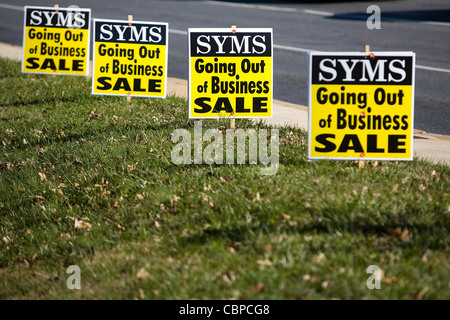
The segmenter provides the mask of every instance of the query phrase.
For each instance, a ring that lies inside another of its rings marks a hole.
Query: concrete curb
[[[440,163],[450,165],[450,136],[434,134],[430,134],[419,130],[414,130],[414,153],[416,157],[430,161],[434,163]],[[284,126],[286,125],[308,130],[308,107],[276,100],[274,100],[274,113],[273,118],[264,120],[269,124]],[[183,79],[173,78],[168,77],[168,95],[174,95],[187,98],[188,94],[188,81]],[[18,60],[22,60],[22,47],[12,45],[4,43],[0,43],[0,56],[8,59]]]

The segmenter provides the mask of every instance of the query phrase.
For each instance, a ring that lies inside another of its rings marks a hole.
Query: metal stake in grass
[[[128,19],[129,25],[130,26],[132,25],[133,17],[133,15],[128,15]],[[130,103],[131,101],[131,99],[130,92],[127,97],[127,102]]]
[[[358,167],[360,168],[364,168],[365,166],[365,161],[361,160],[358,160]],[[368,53],[370,52],[370,45],[365,45],[365,52]]]
[[[230,127],[231,129],[235,129],[235,120],[234,118],[231,118],[230,121]],[[236,31],[237,26],[236,25],[232,25],[231,27],[233,35],[234,33],[235,35]],[[234,111],[231,115],[231,117],[235,116],[234,115]]]

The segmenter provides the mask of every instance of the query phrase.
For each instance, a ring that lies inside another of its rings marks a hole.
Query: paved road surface
[[[74,4],[92,9],[93,16],[97,18],[126,19],[128,14],[133,14],[135,20],[160,21],[169,22],[170,31],[169,54],[169,76],[187,79],[188,75],[186,31],[188,27],[227,27],[235,23],[238,27],[274,27],[274,98],[293,103],[308,105],[307,72],[307,52],[311,50],[334,51],[364,51],[364,44],[370,44],[373,51],[415,51],[417,56],[415,115],[415,128],[434,133],[450,134],[450,0],[427,0],[330,2],[320,1],[301,2],[292,0],[278,1],[261,0],[233,1],[186,1],[129,0],[125,1],[111,0],[98,0],[94,1],[80,0],[60,1],[0,0],[0,41],[18,45],[22,44],[23,14],[20,7],[24,5],[41,5],[52,6],[57,1],[61,7]],[[380,30],[369,30],[366,26],[366,20],[369,16],[366,12],[367,7],[373,4],[380,5],[382,21]]]

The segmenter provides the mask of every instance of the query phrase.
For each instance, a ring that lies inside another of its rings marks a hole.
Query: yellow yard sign
[[[413,160],[414,80],[415,54],[411,52],[335,53],[314,53],[309,53],[309,74],[310,78],[309,99],[309,159],[366,160]]]
[[[245,28],[231,29],[212,28],[206,29],[190,28],[189,34],[189,118],[215,118],[222,117],[245,118],[272,118],[273,75],[272,56],[272,29],[249,29]]]
[[[163,23],[94,19],[94,55],[92,85],[92,94],[103,95],[115,95],[141,97],[163,98],[166,96],[167,76],[168,34],[168,23]]]
[[[24,6],[24,28],[23,47],[22,72],[27,73],[59,74],[70,75],[88,75],[89,71],[89,34],[91,13],[90,9],[81,9],[77,7],[61,8]]]

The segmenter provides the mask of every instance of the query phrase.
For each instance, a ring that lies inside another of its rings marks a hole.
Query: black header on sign
[[[73,8],[58,8],[50,9],[26,7],[26,26],[29,27],[63,28],[84,29],[88,29],[90,18],[90,10]]]
[[[412,85],[413,63],[413,57],[409,56],[386,56],[378,55],[372,58],[365,56],[320,56],[312,56],[312,73],[311,78],[312,84],[353,84],[378,85],[382,84],[393,85]]]
[[[95,21],[95,42],[135,43],[161,45],[166,45],[167,40],[166,37],[166,32],[167,26],[163,24],[156,24],[148,23],[150,24],[136,23],[132,22],[130,27],[129,22],[101,21]]]
[[[240,56],[253,56],[270,57],[272,53],[272,35],[270,32],[252,33],[220,33],[216,32],[206,33],[190,32],[190,38],[191,56],[194,57],[217,56],[225,55]]]

